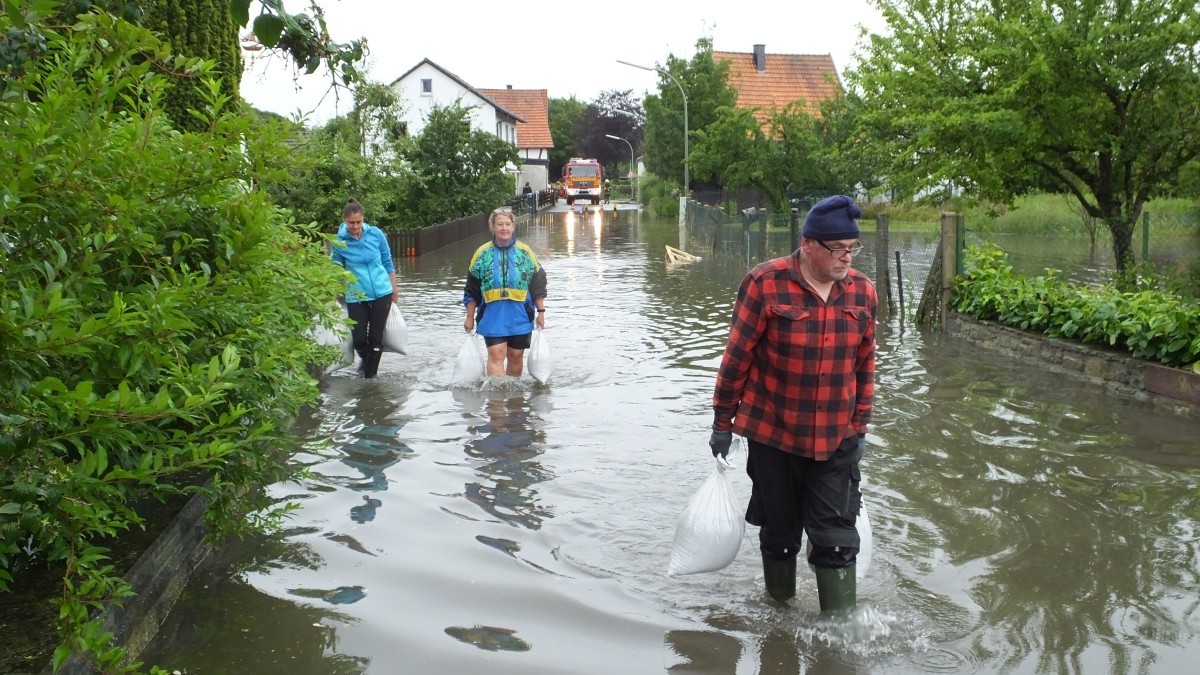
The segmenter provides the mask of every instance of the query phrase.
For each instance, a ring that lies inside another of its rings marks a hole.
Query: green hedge
[[[1194,299],[1147,286],[1148,278],[1140,279],[1143,287],[1123,291],[1113,284],[1096,287],[1070,286],[1053,270],[1032,279],[1014,274],[1003,251],[993,246],[967,248],[964,274],[955,281],[952,303],[954,310],[978,319],[996,321],[1005,325],[1054,337],[1101,345],[1126,351],[1135,357],[1200,372],[1200,307]]]
[[[71,28],[56,27],[38,13],[0,15],[0,33],[42,36],[46,51],[0,79],[0,152],[8,168],[0,199],[0,598],[32,568],[62,572],[62,591],[56,599],[62,643],[53,657],[56,666],[76,651],[110,673],[130,666],[92,615],[130,593],[102,543],[145,523],[135,504],[184,492],[202,492],[213,500],[208,520],[220,530],[243,529],[287,511],[251,488],[285,477],[290,420],[319,394],[307,366],[334,360],[335,348],[319,346],[307,336],[316,320],[331,327],[342,316],[333,300],[347,274],[329,262],[320,237],[285,220],[262,191],[252,188],[289,149],[278,143],[281,133],[233,110],[217,83],[205,77],[212,65],[175,57],[147,31],[107,15],[82,16]],[[161,105],[170,94],[167,73],[188,73],[204,82],[205,104],[193,113],[204,132],[174,130]]]

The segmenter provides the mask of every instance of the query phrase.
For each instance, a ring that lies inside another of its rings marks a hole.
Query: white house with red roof
[[[553,146],[548,117],[548,92],[544,89],[513,89],[511,85],[503,89],[479,89],[483,94],[520,117],[516,124],[516,144],[521,156],[521,164],[517,182],[518,191],[527,181],[534,191],[540,191],[550,185],[549,166],[549,154]]]
[[[430,111],[435,107],[451,107],[457,102],[464,107],[473,107],[472,128],[491,133],[516,145],[517,141],[517,124],[524,121],[520,115],[502,105],[441,66],[425,58],[393,81],[389,86],[396,90],[405,107],[403,117],[408,136],[418,136],[424,128]]]

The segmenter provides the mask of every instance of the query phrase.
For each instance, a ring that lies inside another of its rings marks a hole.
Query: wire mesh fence
[[[977,224],[964,217],[962,229],[966,247],[993,244],[1005,251],[1016,273],[1032,277],[1045,274],[1047,269],[1054,269],[1070,283],[1099,284],[1108,280],[1116,269],[1110,230],[1099,222],[1089,229],[1079,225],[1047,223],[1044,227],[1025,227],[1018,231],[1005,231],[982,219]],[[875,280],[879,292],[881,312],[894,312],[905,323],[914,323],[931,270],[935,270],[941,236],[941,220],[915,221],[892,220],[885,216],[860,221],[864,251],[854,260],[854,267]],[[688,235],[695,247],[714,256],[731,256],[743,262],[747,269],[766,260],[788,254],[797,247],[805,211],[797,208],[787,213],[773,213],[752,205],[735,210],[733,205],[762,203],[750,196],[740,195],[716,206],[689,199],[685,218]],[[1195,216],[1146,213],[1135,227],[1131,248],[1136,262],[1149,264],[1156,271],[1180,275],[1200,264],[1200,227]]]
[[[863,252],[854,260],[854,267],[876,281],[880,298],[881,312],[894,312],[903,317],[913,317],[938,249],[940,223],[888,223],[886,218],[881,222],[861,221]],[[733,216],[721,208],[690,201],[687,206],[686,225],[693,246],[714,256],[731,257],[743,262],[747,269],[772,258],[788,255],[798,246],[804,214],[799,208],[785,214],[746,210]]]
[[[1081,284],[1101,284],[1108,280],[1117,268],[1111,230],[1097,218],[1064,227],[1045,227],[1044,231],[1035,233],[1007,231],[967,221],[965,230],[966,244],[970,246],[992,244],[1005,251],[1015,272],[1028,276],[1044,275],[1049,268],[1057,271],[1069,282]],[[1144,263],[1157,272],[1167,274],[1183,274],[1200,262],[1200,225],[1195,214],[1158,213],[1148,211],[1143,213],[1132,233],[1130,251],[1136,263]]]

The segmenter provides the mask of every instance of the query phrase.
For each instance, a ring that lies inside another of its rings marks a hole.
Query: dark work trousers
[[[352,342],[355,350],[362,361],[363,378],[372,378],[376,375],[381,357],[383,337],[391,306],[391,294],[371,301],[346,303],[348,317],[354,322],[352,329]]]
[[[786,559],[799,554],[803,533],[807,533],[812,546],[807,562],[817,567],[840,568],[854,564],[860,544],[855,524],[861,503],[859,464],[866,444],[863,439],[853,435],[841,443],[829,460],[819,461],[784,452],[754,441],[748,443],[747,473],[752,480],[752,491],[746,515],[747,522],[759,526],[760,548],[763,554],[776,559]]]

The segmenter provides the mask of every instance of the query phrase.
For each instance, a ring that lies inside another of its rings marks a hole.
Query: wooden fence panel
[[[416,257],[473,237],[483,238],[487,231],[487,214],[477,214],[467,217],[418,229],[387,232],[388,240],[394,257]]]

